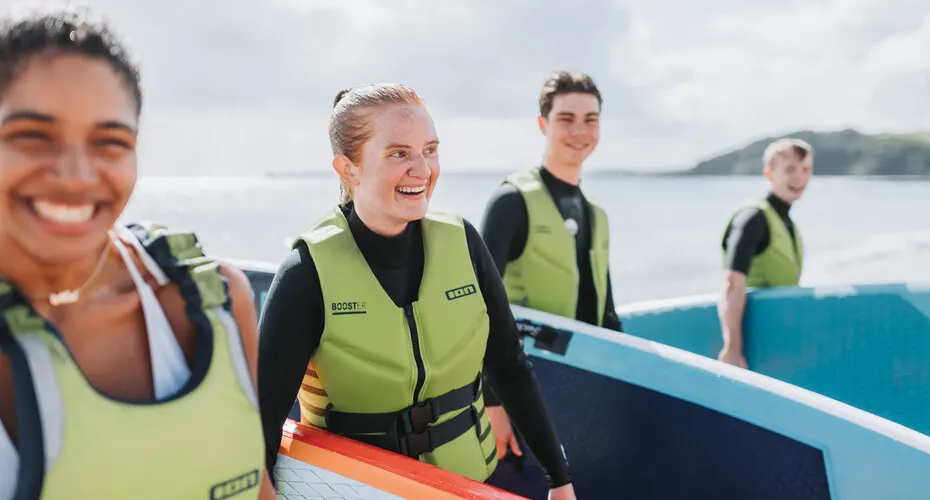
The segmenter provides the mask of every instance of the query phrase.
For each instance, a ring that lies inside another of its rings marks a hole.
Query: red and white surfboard
[[[285,424],[275,472],[278,493],[281,499],[328,498],[363,499],[379,500],[386,499],[426,499],[430,500],[471,499],[517,500],[524,498],[431,465],[363,443],[295,422],[289,418]]]

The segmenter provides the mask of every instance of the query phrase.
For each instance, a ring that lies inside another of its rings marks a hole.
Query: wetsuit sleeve
[[[602,321],[603,327],[609,329],[622,332],[622,323],[616,312],[614,300],[612,294],[612,282],[609,270],[607,276],[607,281],[606,300],[604,314]]]
[[[728,270],[737,271],[748,275],[751,262],[759,250],[759,246],[763,241],[768,233],[768,225],[764,215],[759,209],[749,208],[738,213],[733,219],[724,246],[726,253],[726,265]]]
[[[522,253],[526,244],[528,229],[528,218],[526,206],[521,193],[512,184],[502,184],[493,194],[487,206],[482,223],[482,237],[495,265],[499,275],[503,275],[508,262],[517,259]]]
[[[470,253],[480,288],[487,306],[490,327],[484,363],[485,381],[489,383],[502,402],[508,415],[548,474],[550,487],[558,487],[571,482],[568,464],[529,360],[525,353],[502,281],[496,269],[495,263],[476,229],[466,221],[465,229]],[[484,390],[486,398],[490,391]]]
[[[323,300],[318,274],[306,245],[301,245],[287,256],[280,266],[271,284],[259,322],[259,354],[258,371],[259,403],[266,448],[266,464],[269,470],[273,470],[282,436],[282,427],[294,403],[309,362],[319,344],[323,328]]]

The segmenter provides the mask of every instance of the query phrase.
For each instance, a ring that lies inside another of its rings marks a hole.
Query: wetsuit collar
[[[573,185],[559,179],[554,175],[544,166],[540,166],[539,169],[542,180],[554,196],[574,195],[580,193],[580,185]]]
[[[419,221],[409,223],[401,234],[390,237],[382,236],[370,230],[358,216],[354,209],[354,203],[350,202],[346,205],[341,207],[342,213],[346,216],[351,233],[363,255],[371,264],[381,267],[394,268],[404,266],[408,264],[413,253],[411,250],[414,239],[415,229],[419,227]]]
[[[770,192],[766,198],[769,203],[778,214],[784,217],[788,216],[791,207],[792,206],[774,194]]]

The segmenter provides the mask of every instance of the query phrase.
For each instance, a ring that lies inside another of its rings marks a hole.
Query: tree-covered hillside
[[[835,132],[823,132],[801,131],[780,137],[797,137],[811,143],[815,150],[815,175],[930,176],[930,133],[906,134],[885,134],[867,135],[851,129]],[[694,175],[760,175],[764,148],[778,137],[769,137],[755,142],[743,148],[700,162],[687,173]]]

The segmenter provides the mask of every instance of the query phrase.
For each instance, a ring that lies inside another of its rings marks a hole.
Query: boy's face
[[[770,181],[772,193],[790,204],[800,199],[810,180],[813,168],[812,156],[808,154],[803,161],[794,151],[787,151],[774,157],[769,166],[765,168],[764,175]]]
[[[580,165],[594,151],[599,139],[599,118],[600,106],[596,96],[586,93],[566,93],[555,96],[552,108],[548,116],[540,116],[538,120],[540,129],[546,138],[546,146],[549,157],[557,162],[572,165]]]

